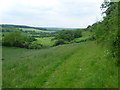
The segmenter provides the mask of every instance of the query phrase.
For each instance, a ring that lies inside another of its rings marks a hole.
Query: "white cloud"
[[[100,12],[101,14],[100,7],[102,0],[0,0],[2,3],[2,8],[0,9],[0,13],[2,20],[0,23],[7,23],[20,24],[24,24],[36,26],[49,26],[66,27],[88,27],[86,26],[95,22],[96,18],[101,19]]]

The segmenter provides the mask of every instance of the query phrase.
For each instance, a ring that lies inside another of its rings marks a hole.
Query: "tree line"
[[[79,28],[79,30],[62,30],[57,33],[54,39],[56,39],[57,40],[54,45],[57,46],[57,45],[66,44],[70,43],[70,42],[76,38],[78,38],[82,37],[82,32]]]

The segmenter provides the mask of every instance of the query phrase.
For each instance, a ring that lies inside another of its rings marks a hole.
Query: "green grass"
[[[88,31],[82,31],[82,37],[78,38],[76,38],[71,42],[78,42],[90,39],[92,36],[92,32]]]
[[[3,48],[3,87],[6,88],[11,88],[9,87],[16,88],[26,88],[24,87],[33,88],[83,88],[113,88],[118,87],[118,69],[115,65],[115,59],[111,58],[111,56],[106,54],[107,49],[99,46],[93,41],[88,41],[88,42],[63,45],[58,46],[47,49],[36,50],[30,49],[32,50],[18,48],[4,47]]]
[[[92,32],[90,31],[83,31],[82,34],[84,37],[92,36]]]
[[[89,39],[91,37],[87,36],[89,37],[83,37],[77,38],[73,40],[75,42],[85,40]]]
[[[52,41],[51,39],[55,38],[53,37],[46,37],[42,38],[35,38],[38,40],[33,42],[35,43],[39,43],[45,46],[53,46],[53,45],[55,42],[55,40]]]

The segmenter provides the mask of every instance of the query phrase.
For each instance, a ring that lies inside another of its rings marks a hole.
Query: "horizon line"
[[[25,24],[18,24],[6,23],[0,23],[0,25],[14,25],[27,26],[32,27],[36,27],[40,28],[38,27],[49,28],[88,28],[86,27],[65,27],[53,26],[38,26]]]

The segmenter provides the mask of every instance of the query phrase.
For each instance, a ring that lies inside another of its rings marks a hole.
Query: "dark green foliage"
[[[44,32],[40,32],[30,31],[26,31],[24,32],[32,34],[33,37],[37,38],[50,37],[54,37],[55,36],[57,32],[50,33]]]
[[[55,38],[58,39],[62,39],[66,41],[70,41],[76,38],[78,38],[82,36],[81,31],[79,30],[61,30],[63,31],[59,31]]]
[[[22,47],[23,48],[24,47],[25,48],[29,46],[31,42],[35,40],[34,38],[27,34],[17,30],[18,31],[14,31],[7,34],[3,37],[3,43],[1,43],[5,46],[9,46]]]
[[[42,31],[41,32],[39,30],[41,30],[36,28],[32,28],[33,29],[33,31],[32,30],[29,30],[29,29],[31,29],[29,26],[28,30],[24,30],[25,28],[22,27],[22,29],[19,29],[18,27],[16,28],[11,26],[11,27],[8,25],[3,26],[2,29],[0,30],[0,32],[3,32],[3,33],[8,33],[13,31],[21,31],[32,35],[32,37],[35,37],[35,38],[41,38],[41,37],[52,37],[56,35],[57,31],[56,32],[46,32],[45,30],[41,29]],[[34,29],[38,30],[38,31],[35,31]],[[13,25],[14,26],[14,25]],[[26,28],[27,28],[27,27]],[[38,32],[39,31],[39,32]],[[43,31],[43,32],[42,32]]]
[[[55,46],[63,44],[67,44],[68,43],[74,39],[77,38],[82,37],[82,35],[81,30],[61,30],[61,32],[60,30],[54,39],[58,39],[57,40],[54,45]]]
[[[31,28],[41,30],[48,30],[46,28],[34,27],[27,26],[23,25],[13,25],[5,24],[1,24],[0,26],[3,28],[11,28],[9,29],[18,28]]]
[[[120,26],[118,26],[119,21],[118,20],[120,19],[118,19],[120,15],[118,15],[119,13],[117,12],[120,12],[120,9],[118,9],[118,2],[107,2],[102,4],[102,8],[106,8],[106,11],[102,12],[107,15],[103,18],[103,21],[97,22],[90,27],[92,31],[93,29],[94,33],[94,37],[96,38],[97,42],[98,43],[103,45],[107,47],[110,51],[110,52],[117,60],[117,62],[120,62],[118,58],[117,58],[118,56],[118,52],[119,52],[118,48],[119,48],[118,44],[120,43],[119,38],[120,34],[118,33],[120,28]]]
[[[74,39],[74,33],[71,32],[73,31],[67,30],[61,30],[63,31],[59,31],[58,35],[55,37],[58,39],[62,39],[68,41],[70,41]]]
[[[13,31],[13,32],[6,34],[3,39],[3,45],[8,46],[17,46],[18,47],[23,45],[21,44],[25,41],[23,36],[21,32],[17,31]],[[25,37],[25,39],[26,39],[26,38]]]
[[[87,25],[89,26],[85,29],[88,30],[93,31],[91,29],[91,25]]]
[[[57,40],[53,46],[62,45],[62,44],[66,44],[68,43],[64,40],[62,39],[58,39],[60,40]]]
[[[78,38],[83,36],[82,35],[81,30],[75,30],[73,31],[74,35],[74,38]]]
[[[32,43],[27,47],[30,49],[41,49],[43,46],[40,44],[36,43]]]

